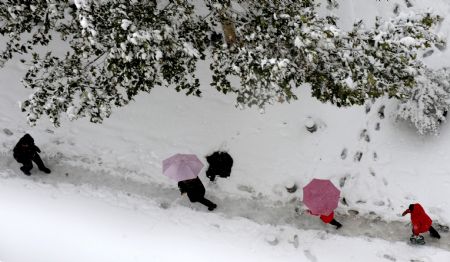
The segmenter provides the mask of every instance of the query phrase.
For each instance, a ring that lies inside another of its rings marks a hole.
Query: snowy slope
[[[309,98],[307,90],[300,90],[300,99],[294,103],[270,107],[264,115],[255,110],[239,110],[233,107],[233,97],[221,95],[209,88],[207,73],[202,74],[203,98],[186,97],[172,90],[160,88],[147,95],[140,96],[135,103],[117,110],[103,125],[90,124],[85,120],[64,123],[62,128],[54,129],[45,119],[34,128],[28,127],[17,103],[31,92],[22,88],[19,82],[25,67],[13,61],[0,71],[0,182],[2,228],[0,261],[36,261],[35,253],[44,261],[94,261],[149,261],[173,261],[184,257],[188,261],[243,259],[269,261],[354,261],[382,261],[389,260],[450,261],[450,235],[443,232],[441,242],[430,242],[431,248],[414,249],[399,241],[407,240],[409,234],[408,217],[400,217],[401,212],[412,202],[421,202],[435,222],[450,225],[450,149],[450,128],[444,123],[439,136],[419,136],[408,123],[396,122],[392,115],[396,106],[395,101],[380,100],[375,102],[367,113],[364,107],[340,109]],[[203,170],[200,176],[207,188],[207,193],[219,206],[215,214],[206,213],[201,206],[192,205],[178,195],[175,184],[161,174],[161,161],[174,153],[194,153],[203,157],[218,149],[227,149],[236,161],[230,179],[219,179],[216,184],[208,183]],[[314,177],[331,179],[341,190],[347,205],[341,204],[337,211],[337,219],[344,222],[344,229],[337,233],[314,218],[296,214],[294,208],[305,209],[301,204],[301,189],[293,194],[286,193],[284,185],[294,182],[301,188]],[[43,152],[42,156],[54,172],[47,176],[34,170],[31,178],[23,177],[11,155],[11,148],[25,132],[31,133]],[[371,17],[375,14],[390,14],[394,4],[399,3],[402,11],[409,11],[404,1],[341,1],[341,24],[348,27],[355,19]],[[426,60],[433,67],[448,66],[449,52],[436,53]],[[450,4],[447,0],[432,1],[433,8],[444,14],[448,13]],[[303,125],[307,117],[312,117],[320,127],[316,133],[309,133]],[[171,252],[173,234],[177,244],[190,243],[179,252]],[[427,8],[432,2],[416,0],[413,8]],[[280,243],[272,247],[265,239],[275,236],[280,239]],[[447,35],[450,27],[446,18],[439,32]],[[22,248],[36,245],[34,252],[23,252]],[[292,243],[294,234],[299,236],[298,249]],[[378,111],[384,105],[385,118],[380,118]],[[206,64],[202,64],[200,72],[208,72]],[[358,153],[362,153],[361,161],[354,160]]]
[[[79,192],[80,188],[64,185],[58,188],[22,179],[5,179],[4,174],[0,186],[0,215],[1,219],[0,256],[1,261],[15,262],[30,261],[40,262],[59,261],[71,262],[80,261],[180,261],[258,261],[363,261],[383,261],[387,260],[406,261],[448,261],[450,252],[427,247],[412,247],[400,242],[390,242],[367,238],[344,237],[321,231],[312,230],[306,231],[284,226],[260,225],[242,218],[228,218],[212,213],[194,211],[184,207],[175,207],[165,210],[154,205],[149,201],[118,195],[108,196],[110,202],[119,201],[123,207],[111,205]],[[275,246],[268,241],[279,241]]]

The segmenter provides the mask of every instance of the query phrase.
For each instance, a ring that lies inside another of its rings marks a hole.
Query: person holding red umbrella
[[[413,234],[410,239],[411,242],[417,244],[425,244],[424,237],[419,234],[429,231],[431,237],[435,238],[440,239],[440,235],[432,226],[432,221],[423,208],[418,202],[414,204],[410,204],[408,208],[402,214],[403,217],[410,212],[411,216],[412,230]]]
[[[303,202],[308,208],[308,213],[312,215],[319,216],[324,223],[334,225],[338,230],[343,225],[334,219],[334,210],[337,208],[340,195],[340,191],[333,184],[330,180],[324,179],[313,179],[310,183],[303,188]]]

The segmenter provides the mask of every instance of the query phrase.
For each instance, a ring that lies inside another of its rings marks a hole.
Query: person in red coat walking
[[[430,217],[428,216],[423,208],[419,203],[414,203],[416,204],[410,204],[408,209],[403,212],[401,216],[404,216],[409,213],[411,214],[412,231],[413,233],[412,238],[418,239],[419,237],[423,242],[423,238],[420,234],[428,231],[430,232],[430,236],[435,238],[440,239],[440,235],[439,234],[432,226],[432,221]]]
[[[319,215],[321,220],[326,224],[330,224],[336,226],[336,229],[338,229],[342,227],[342,224],[335,220],[334,217],[334,213],[333,211],[328,215]],[[317,214],[314,214],[309,210],[308,209],[308,213],[312,215],[317,216]]]

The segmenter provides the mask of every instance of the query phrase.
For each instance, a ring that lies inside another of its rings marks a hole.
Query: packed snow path
[[[317,218],[295,210],[299,205],[298,199],[294,198],[287,203],[267,199],[263,197],[250,199],[236,197],[218,198],[214,196],[214,191],[210,186],[206,196],[219,206],[214,212],[227,217],[242,217],[261,224],[268,224],[276,226],[288,225],[305,230],[321,230],[331,233],[345,236],[377,238],[389,241],[408,241],[410,234],[409,216],[404,218],[405,222],[393,221],[385,221],[375,215],[370,217],[357,215],[337,214],[335,218],[343,224],[343,228],[336,230],[330,225],[325,225]],[[34,169],[33,175],[28,177],[20,173],[18,165],[8,152],[1,152],[0,165],[6,172],[0,179],[22,179],[31,180],[37,183],[48,184],[57,187],[65,185],[71,185],[80,189],[80,193],[100,198],[120,194],[146,201],[158,203],[160,207],[166,209],[173,205],[180,205],[190,207],[200,212],[208,212],[205,207],[198,203],[191,204],[186,197],[180,197],[177,187],[167,187],[154,183],[148,183],[125,177],[113,175],[106,171],[94,171],[77,166],[58,164],[55,159],[48,162],[52,168],[52,173],[47,175]],[[432,239],[425,233],[427,245],[450,251],[449,233],[441,232],[441,240]],[[115,204],[122,205],[116,202]]]

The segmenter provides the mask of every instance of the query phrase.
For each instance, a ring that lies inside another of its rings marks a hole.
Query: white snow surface
[[[298,101],[270,107],[261,115],[258,110],[239,110],[234,107],[234,96],[219,94],[209,86],[208,65],[201,63],[198,75],[202,75],[203,98],[187,97],[167,88],[157,88],[150,94],[140,96],[129,106],[118,109],[101,125],[90,124],[87,120],[65,121],[61,128],[54,128],[43,118],[34,129],[29,127],[16,102],[28,98],[31,90],[25,90],[19,82],[26,68],[17,61],[10,61],[0,72],[0,258],[3,262],[25,261],[231,261],[424,261],[450,261],[450,233],[441,232],[442,238],[438,242],[425,235],[427,246],[416,247],[406,244],[410,233],[409,217],[400,217],[401,212],[411,203],[420,202],[436,224],[450,225],[450,127],[444,123],[438,136],[420,136],[409,123],[395,121],[393,116],[397,103],[386,99],[377,100],[366,114],[366,107],[339,108],[319,102],[309,96],[307,87],[301,87]],[[162,160],[176,153],[196,153],[206,165],[199,176],[207,188],[207,197],[219,205],[212,213],[179,195],[175,183],[161,174]],[[303,213],[301,188],[313,178],[331,179],[341,190],[341,199],[345,198],[336,211],[336,218],[345,226],[338,231]],[[390,16],[395,4],[399,4],[403,12],[409,10],[404,1],[346,0],[340,2],[339,16],[344,27],[361,18],[369,20],[376,15]],[[11,151],[18,139],[29,132],[43,152],[41,156],[53,172],[47,176],[34,168],[30,178],[22,175]],[[205,176],[207,165],[205,156],[216,150],[227,150],[235,160],[231,176],[211,184]],[[415,0],[413,10],[431,7],[445,15],[450,9],[450,2],[443,0]],[[425,60],[432,67],[448,66],[450,53],[437,51]],[[313,134],[306,130],[305,123],[310,117],[319,128]],[[449,26],[447,18],[439,30],[444,35],[448,35]],[[289,194],[285,188],[294,182],[300,190]],[[379,113],[384,107],[384,119]]]

